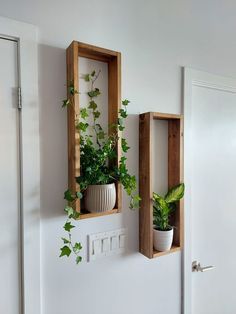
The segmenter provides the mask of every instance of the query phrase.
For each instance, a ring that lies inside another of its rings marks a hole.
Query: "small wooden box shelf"
[[[105,62],[108,64],[108,125],[112,124],[117,122],[121,101],[121,54],[118,52],[90,45],[75,41],[73,41],[67,49],[67,85],[70,86],[72,82],[75,89],[79,91],[79,57],[82,57],[94,60]],[[78,191],[79,187],[76,182],[75,178],[80,175],[80,145],[79,134],[76,130],[75,125],[75,120],[80,111],[80,107],[78,94],[72,95],[68,91],[68,97],[73,105],[68,106],[68,182],[69,188],[73,191]],[[117,213],[121,211],[122,198],[121,193],[121,186],[117,182],[116,187],[117,197],[115,209],[108,212],[100,213],[91,213],[85,212],[82,208],[80,200],[78,200],[75,206],[77,211],[81,213],[80,219]],[[117,151],[117,165],[121,155],[120,142],[118,141],[116,149]]]
[[[139,133],[139,192],[142,199],[140,204],[139,221],[139,240],[140,252],[149,258],[157,257],[181,250],[183,243],[183,201],[178,202],[177,210],[175,212],[172,218],[171,224],[175,226],[173,244],[171,250],[166,252],[159,252],[154,250],[153,245],[153,206],[152,202],[153,186],[153,171],[152,167],[153,157],[153,142],[155,139],[153,132],[153,124],[155,120],[164,120],[168,121],[168,187],[170,188],[182,182],[183,182],[183,115],[178,115],[152,112],[140,114]]]

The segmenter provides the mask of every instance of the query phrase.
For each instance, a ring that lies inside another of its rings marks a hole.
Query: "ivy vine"
[[[67,214],[67,219],[63,227],[67,233],[67,238],[62,238],[64,245],[61,249],[61,253],[60,257],[65,256],[69,257],[73,252],[76,256],[76,262],[80,263],[82,259],[80,253],[82,246],[80,242],[72,242],[71,230],[75,227],[72,223],[72,220],[79,219],[80,214],[73,209],[76,200],[82,198],[84,193],[89,185],[99,185],[120,182],[130,199],[130,209],[139,208],[140,196],[135,192],[137,187],[136,177],[130,174],[128,170],[126,154],[130,148],[126,139],[119,136],[125,128],[125,121],[128,117],[127,108],[130,102],[126,99],[122,101],[122,106],[119,112],[118,120],[108,127],[108,132],[105,132],[99,121],[102,113],[98,110],[97,99],[102,92],[94,85],[99,77],[101,71],[94,71],[84,75],[83,78],[89,85],[87,94],[89,99],[87,106],[80,109],[80,113],[75,122],[76,128],[80,135],[80,176],[76,177],[76,182],[79,184],[80,190],[74,194],[69,190],[64,193],[64,199],[68,201],[70,206],[67,205],[64,210]],[[116,147],[120,140],[122,151],[122,155],[117,166],[117,156]],[[78,93],[72,82],[68,87],[69,91],[69,95],[73,96]],[[63,100],[62,108],[73,104],[73,97]]]

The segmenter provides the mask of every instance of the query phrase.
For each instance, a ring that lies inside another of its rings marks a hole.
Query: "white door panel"
[[[236,131],[236,95],[232,93],[201,87],[194,86],[193,91],[193,99],[192,120],[193,130],[192,147],[193,151],[192,188],[192,260],[198,260],[204,265],[209,265],[214,264],[216,267],[213,271],[204,273],[193,273],[193,314],[232,314],[236,313],[236,301],[233,296],[232,292],[235,288],[236,276],[235,262],[236,258],[235,246],[236,232]]]
[[[18,226],[19,204],[19,163],[18,130],[18,112],[16,100],[17,100],[17,43],[9,40],[0,39],[0,145],[1,149],[0,158],[0,196],[1,206],[0,215],[0,257],[0,313],[15,314],[19,314],[19,296],[18,241]]]
[[[236,277],[236,269],[235,265],[236,257],[235,245],[236,233],[236,103],[236,80],[218,77],[201,72],[195,73],[193,69],[192,83],[184,85],[189,87],[189,91],[185,91],[185,114],[186,126],[185,133],[186,137],[185,150],[187,165],[185,172],[187,187],[186,204],[187,218],[191,214],[191,219],[187,220],[191,227],[187,226],[185,256],[190,252],[189,258],[185,262],[185,276],[191,292],[185,291],[185,305],[191,300],[191,306],[185,308],[185,314],[236,314],[236,300],[234,296]],[[215,265],[214,269],[207,272],[191,272],[190,268],[191,262],[197,260],[204,266]]]

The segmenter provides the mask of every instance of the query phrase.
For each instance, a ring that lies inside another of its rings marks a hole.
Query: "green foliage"
[[[153,195],[153,216],[154,220],[153,222],[157,229],[160,230],[165,231],[170,229],[171,227],[169,223],[169,219],[171,215],[176,208],[176,202],[180,200],[184,195],[184,190],[185,188],[184,183],[182,183],[174,187],[163,197],[154,192]]]
[[[165,201],[168,203],[173,203],[181,199],[184,195],[184,184],[181,184],[174,187],[167,193],[165,197]]]
[[[73,82],[70,82],[69,86],[68,87],[68,93],[71,97],[67,99],[64,99],[62,102],[62,106],[63,108],[68,106],[72,104],[73,102],[73,98],[70,98],[76,94],[78,94],[78,92],[75,88]]]
[[[87,109],[86,108],[82,108],[80,111],[80,114],[81,118],[85,120],[89,115]]]
[[[128,145],[128,144],[125,138],[122,138],[121,140],[121,144],[123,152],[126,153],[130,148]]]
[[[68,88],[69,94],[72,96],[76,94],[78,94],[78,92],[75,88],[73,82],[71,82]]]
[[[104,131],[101,125],[98,121],[101,115],[95,100],[102,93],[94,85],[99,76],[100,72],[93,71],[83,76],[83,79],[90,84],[88,90],[89,101],[86,107],[81,109],[78,119],[75,121],[77,130],[80,136],[80,176],[75,178],[80,188],[79,192],[73,193],[69,190],[65,191],[64,195],[64,199],[68,201],[71,206],[66,206],[65,208],[68,218],[63,228],[69,233],[67,237],[62,239],[64,245],[61,249],[62,252],[60,256],[68,256],[73,252],[76,256],[76,264],[80,263],[82,259],[79,253],[82,248],[81,243],[77,242],[73,244],[71,240],[71,230],[75,227],[71,223],[71,219],[78,219],[78,213],[72,208],[77,199],[82,198],[84,192],[89,185],[98,185],[107,184],[115,182],[120,182],[123,186],[130,199],[130,209],[139,208],[140,197],[135,193],[137,186],[135,176],[130,174],[127,167],[127,159],[125,155],[130,148],[125,138],[120,138],[120,131],[125,130],[125,120],[128,116],[127,111],[127,107],[130,101],[126,99],[122,101],[122,107],[119,111],[119,116],[117,122],[109,126],[109,135]],[[117,154],[116,149],[117,143],[121,143],[121,146],[123,154],[120,159],[117,167]],[[75,92],[71,85],[70,91]]]
[[[101,184],[106,184],[118,181],[123,185],[127,193],[131,198],[130,207],[135,208],[139,206],[140,197],[133,192],[136,190],[136,180],[135,176],[130,175],[126,163],[127,158],[122,155],[117,168],[115,160],[117,160],[116,147],[117,141],[119,140],[118,131],[123,131],[125,128],[125,120],[128,116],[127,111],[127,107],[130,102],[126,99],[122,101],[122,107],[119,111],[119,117],[117,122],[110,127],[109,135],[104,131],[102,127],[97,121],[100,117],[101,113],[97,110],[98,106],[95,100],[100,94],[100,90],[94,86],[95,81],[99,78],[100,70],[97,74],[94,70],[93,72],[84,76],[85,81],[89,82],[90,84],[89,92],[87,93],[90,99],[87,107],[81,110],[80,116],[85,122],[77,121],[77,128],[80,134],[80,151],[81,155],[80,159],[81,167],[81,175],[75,179],[80,186],[81,192],[85,191],[88,185]],[[124,154],[130,149],[125,138],[121,138],[121,147]],[[92,118],[93,124],[91,125],[87,122],[90,117]],[[88,131],[92,134],[92,138],[88,135]]]
[[[69,257],[71,253],[71,249],[66,245],[64,246],[60,249],[61,251],[60,257],[65,256]]]
[[[70,202],[74,201],[76,196],[72,194],[72,193],[69,189],[65,191],[64,194],[64,199],[68,201],[69,202]]]
[[[62,106],[63,108],[68,106],[70,104],[70,100],[68,99],[66,99],[61,102],[63,102]]]
[[[87,93],[90,98],[93,98],[99,96],[101,93],[99,89],[97,88],[96,88],[92,90]]]
[[[77,256],[76,259],[76,263],[78,264],[82,261],[82,257],[81,256]]]
[[[74,226],[70,223],[72,222],[66,222],[64,226],[64,229],[69,232],[72,231],[70,230],[76,226]]]

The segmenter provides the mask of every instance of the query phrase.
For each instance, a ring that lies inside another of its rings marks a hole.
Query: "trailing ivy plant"
[[[61,256],[65,256],[69,257],[73,252],[76,256],[76,263],[81,262],[82,258],[79,254],[82,248],[81,242],[72,242],[71,230],[75,227],[72,223],[72,220],[79,219],[79,214],[72,208],[77,199],[81,199],[84,193],[89,185],[99,185],[120,182],[123,186],[127,194],[130,198],[130,208],[133,209],[139,207],[140,198],[136,191],[137,185],[135,176],[130,174],[128,170],[126,154],[130,148],[125,138],[120,135],[125,128],[125,120],[128,116],[127,111],[127,107],[131,101],[126,99],[122,101],[122,106],[119,112],[118,120],[113,124],[108,126],[108,132],[105,131],[99,121],[102,113],[98,110],[97,99],[102,92],[94,85],[99,76],[101,71],[93,71],[83,76],[83,79],[87,82],[89,86],[87,94],[89,99],[87,106],[80,109],[80,113],[75,122],[76,128],[80,136],[80,176],[76,177],[76,180],[79,185],[79,191],[74,194],[69,190],[64,193],[64,199],[68,201],[70,205],[65,207],[65,211],[68,217],[64,226],[65,231],[68,233],[66,238],[62,238],[64,245],[61,249]],[[122,150],[122,154],[117,167],[117,155],[116,148],[118,142],[121,146]],[[71,96],[79,93],[71,83],[68,88]],[[72,104],[70,99],[65,99],[62,106],[66,107]]]
[[[163,197],[158,194],[154,192],[153,195],[153,222],[155,226],[155,228],[162,231],[166,231],[171,229],[172,227],[169,223],[169,221],[171,214],[175,211],[176,207],[176,202],[178,201],[184,196],[184,192],[185,188],[184,183],[182,183],[174,187]]]

